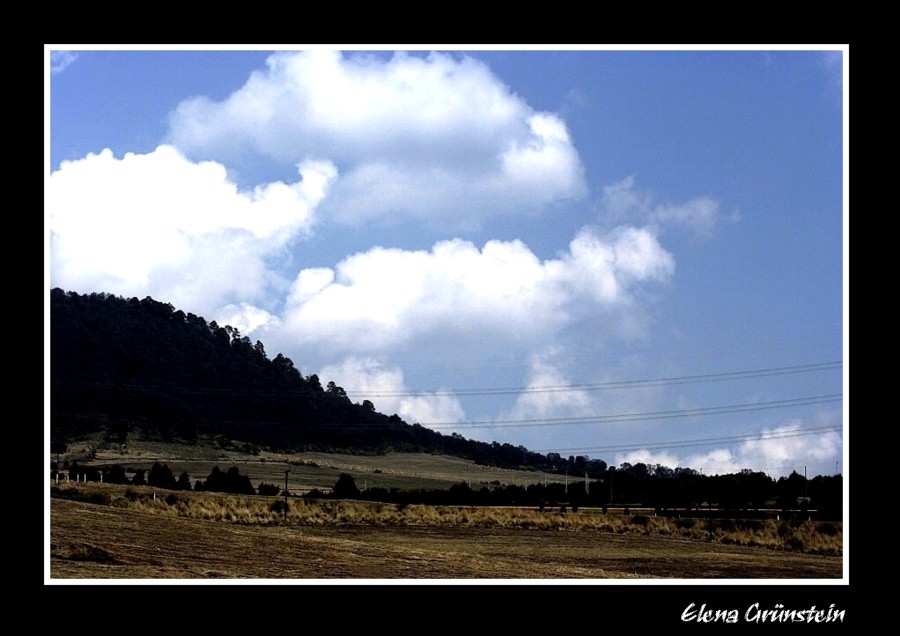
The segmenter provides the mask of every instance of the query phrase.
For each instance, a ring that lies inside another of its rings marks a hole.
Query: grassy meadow
[[[318,453],[279,454],[232,447],[135,442],[119,449],[89,441],[71,447],[63,461],[89,465],[120,464],[130,474],[158,462],[167,464],[176,476],[185,470],[193,481],[206,479],[212,468],[236,466],[257,487],[264,482],[283,486],[286,469],[291,496],[285,511],[284,498],[159,489],[143,486],[51,481],[46,568],[49,580],[96,579],[623,579],[841,579],[843,575],[843,530],[842,523],[792,520],[671,518],[653,515],[653,511],[581,508],[576,512],[546,508],[401,505],[350,500],[308,499],[296,496],[313,489],[328,492],[342,472],[353,475],[359,488],[445,488],[467,481],[474,489],[484,484],[525,485],[565,479],[535,471],[495,469],[454,457],[427,454],[337,455]]]
[[[155,461],[167,464],[177,478],[185,470],[193,481],[206,479],[215,465],[224,471],[232,465],[238,466],[241,474],[249,476],[255,488],[264,482],[284,486],[286,469],[288,473],[288,490],[302,494],[314,489],[329,493],[341,472],[351,474],[359,488],[444,489],[466,481],[474,488],[497,482],[507,485],[527,486],[534,483],[563,482],[564,476],[529,470],[510,470],[478,465],[469,460],[443,455],[419,453],[391,453],[384,455],[349,455],[311,452],[287,453],[243,450],[239,443],[230,448],[206,444],[189,445],[151,441],[135,441],[122,448],[102,444],[98,438],[73,445],[61,460],[96,466],[119,464],[128,470],[149,469]]]

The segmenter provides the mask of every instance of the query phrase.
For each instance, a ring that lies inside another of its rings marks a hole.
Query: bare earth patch
[[[317,526],[249,525],[175,517],[63,499],[52,499],[49,550],[50,579],[569,579],[842,579],[842,558],[658,536],[587,531],[574,532],[507,528],[330,525]]]

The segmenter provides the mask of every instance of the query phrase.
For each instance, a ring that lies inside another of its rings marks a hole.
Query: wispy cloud
[[[843,87],[843,79],[844,57],[843,51],[836,50],[823,52],[821,59],[821,65],[831,80],[832,84],[839,89]]]
[[[660,204],[656,202],[652,193],[639,190],[635,187],[636,175],[630,175],[622,180],[604,187],[599,206],[601,217],[607,224],[619,224],[624,222],[650,224],[662,229],[675,228],[688,232],[697,238],[707,240],[712,238],[722,217],[718,201],[706,196],[700,196],[679,204]],[[740,217],[732,214],[729,220],[736,223]]]
[[[70,51],[50,51],[50,71],[55,74],[63,71],[71,65],[77,58],[77,53]]]

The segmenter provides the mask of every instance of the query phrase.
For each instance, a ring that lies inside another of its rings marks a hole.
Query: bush
[[[268,496],[278,495],[281,491],[280,487],[276,485],[269,483],[260,483],[260,484],[257,490],[259,495]]]
[[[283,514],[289,510],[289,503],[283,500],[279,499],[274,501],[273,501],[269,508],[271,512],[279,514]]]
[[[631,520],[631,524],[638,526],[647,527],[650,522],[650,518],[645,515],[634,515]]]
[[[804,543],[802,539],[798,537],[794,536],[787,540],[786,545],[789,549],[802,552],[804,549]]]
[[[333,489],[333,496],[336,498],[350,499],[359,498],[360,492],[356,485],[355,480],[352,476],[346,473],[342,473],[339,477]]]
[[[819,533],[828,536],[836,536],[838,533],[838,528],[834,523],[828,522],[819,525],[817,529]]]
[[[72,488],[68,487],[64,488],[54,486],[51,489],[51,497],[66,499],[88,503],[102,505],[110,505],[112,498],[109,493],[101,491],[94,491],[84,490],[80,488]]]
[[[765,528],[765,524],[761,520],[755,519],[746,519],[742,521],[744,526],[748,531],[755,532],[760,532]]]
[[[173,506],[181,502],[186,504],[189,500],[183,496],[174,493],[170,493],[165,497],[165,501],[167,505]]]
[[[708,521],[708,530],[712,532],[718,529],[726,532],[730,532],[734,531],[735,527],[734,521],[729,518],[724,518],[720,519],[710,518]]]

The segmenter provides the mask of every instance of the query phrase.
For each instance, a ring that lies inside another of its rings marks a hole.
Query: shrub
[[[730,532],[734,530],[734,521],[729,518],[723,518],[719,519],[711,518],[708,521],[708,531],[714,531],[719,529],[725,532]]]
[[[742,521],[744,526],[748,531],[755,532],[760,532],[765,528],[765,524],[761,520],[755,519],[746,519]]]
[[[631,520],[631,524],[644,527],[648,526],[650,522],[650,518],[645,515],[634,515]]]
[[[276,485],[269,483],[260,483],[260,484],[257,490],[259,495],[269,496],[278,495],[281,491],[280,487]]]
[[[279,499],[274,501],[273,501],[269,508],[270,511],[277,514],[283,514],[289,510],[289,503],[283,500]]]
[[[112,498],[109,493],[102,491],[86,490],[76,487],[63,487],[53,486],[51,489],[51,497],[54,497],[76,501],[101,505],[110,505]]]
[[[77,546],[72,546],[66,558],[77,561],[92,561],[100,563],[116,564],[120,562],[113,555],[102,547],[86,544]]]
[[[824,535],[829,536],[835,536],[839,533],[837,527],[834,523],[829,522],[823,523],[818,526],[818,532]]]
[[[188,503],[189,500],[183,496],[174,493],[170,493],[165,498],[165,503],[171,506],[181,503]]]
[[[789,549],[803,552],[804,548],[804,544],[803,540],[799,537],[793,536],[787,540],[786,545]]]
[[[346,473],[342,473],[339,477],[333,489],[333,496],[337,498],[351,499],[359,497],[360,493],[356,485],[355,480],[352,476]]]

